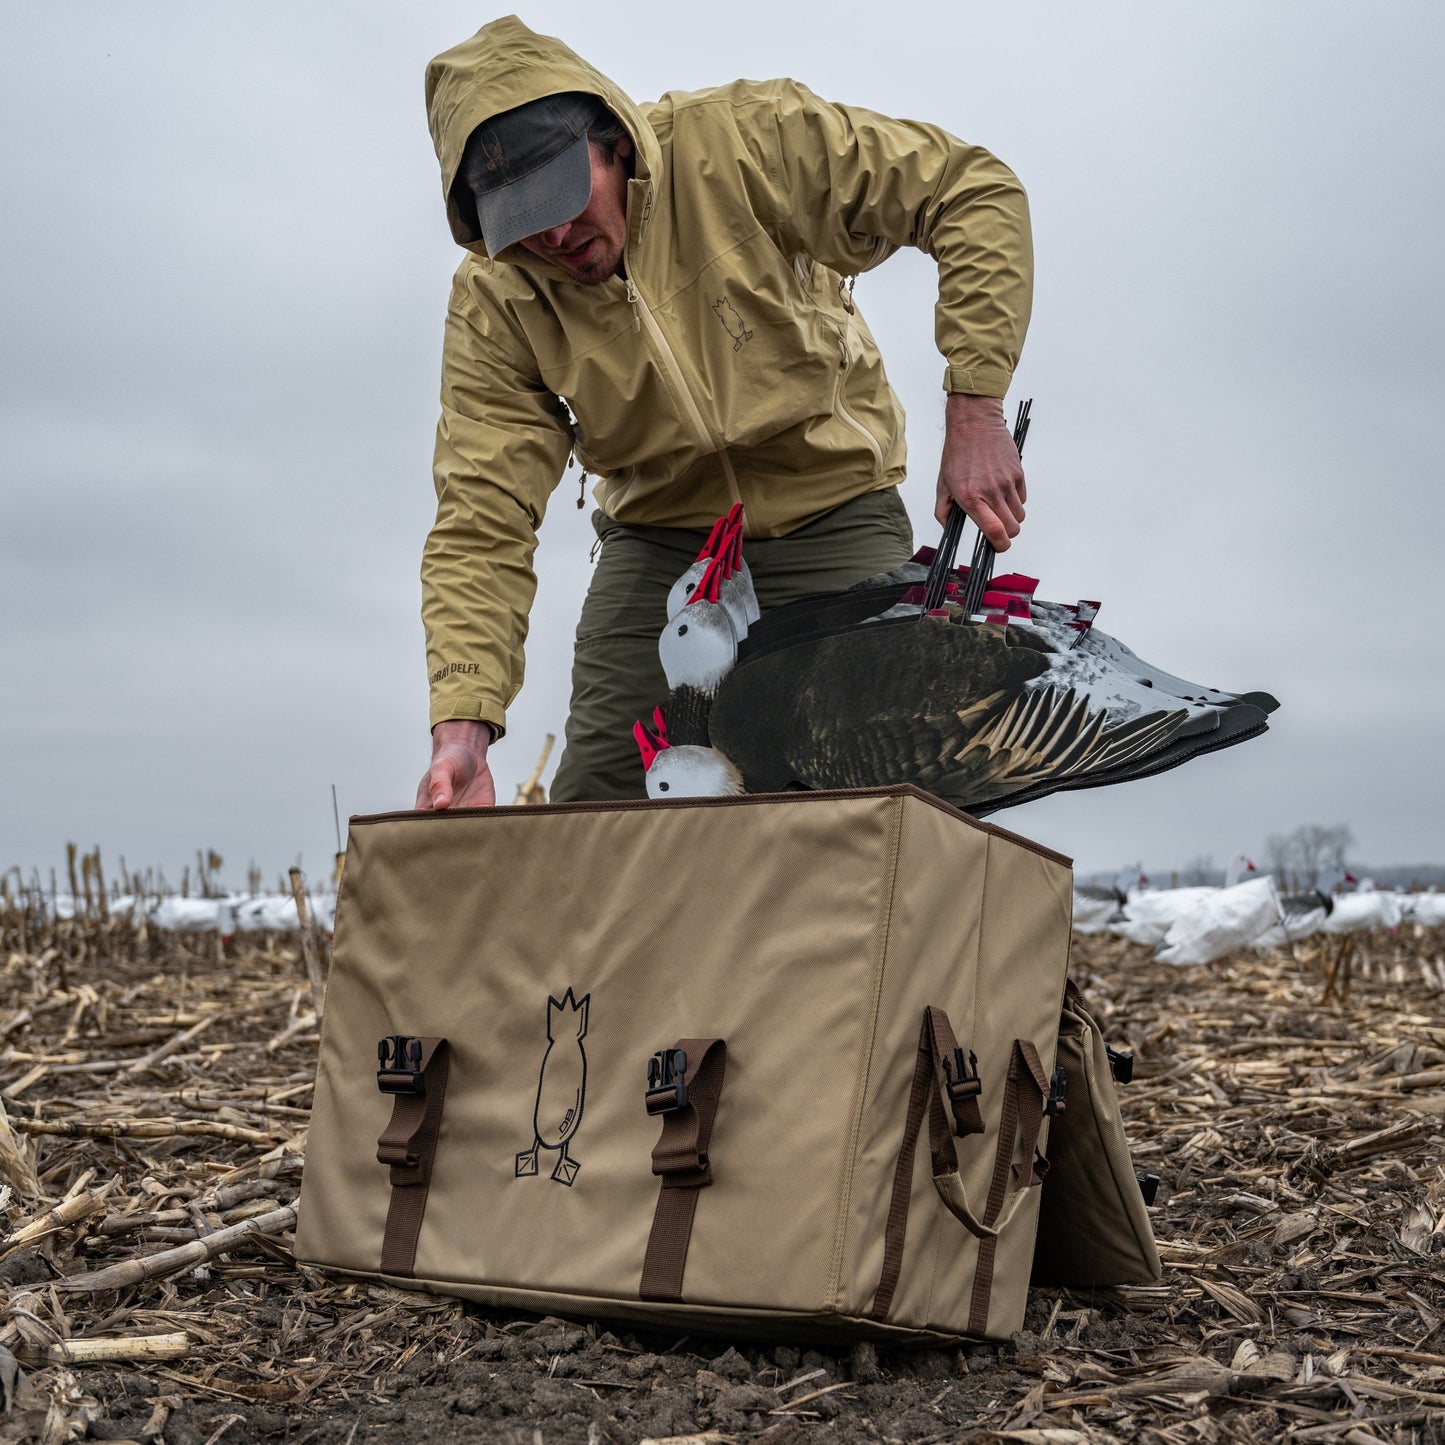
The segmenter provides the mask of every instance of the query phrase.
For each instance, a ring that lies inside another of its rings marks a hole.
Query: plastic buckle
[[[681,1049],[664,1049],[653,1054],[648,1063],[648,1088],[645,1095],[646,1112],[651,1116],[671,1112],[685,1108],[688,1103],[688,1091],[684,1076],[688,1065],[687,1053]]]
[[[961,1047],[956,1047],[950,1056],[946,1055],[941,1059],[945,1083],[945,1091],[950,1101],[960,1101],[966,1098],[978,1097],[982,1091],[975,1052],[970,1051],[966,1058]]]
[[[378,1058],[377,1085],[381,1093],[396,1095],[416,1095],[424,1092],[421,1064],[423,1049],[419,1037],[398,1034],[384,1037],[378,1042],[377,1050]]]
[[[1060,1065],[1055,1068],[1051,1077],[1048,1097],[1043,1112],[1048,1117],[1056,1117],[1064,1113],[1067,1107],[1066,1098],[1068,1078],[1066,1070]]]
[[[1132,1051],[1117,1051],[1111,1047],[1106,1046],[1106,1052],[1114,1081],[1125,1085],[1132,1081],[1134,1064],[1134,1057]]]

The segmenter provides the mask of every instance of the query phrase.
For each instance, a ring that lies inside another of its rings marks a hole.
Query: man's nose
[[[538,233],[539,238],[544,245],[552,249],[561,249],[572,225],[572,220],[563,224]]]

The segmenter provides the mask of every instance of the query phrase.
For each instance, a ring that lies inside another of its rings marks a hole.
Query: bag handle
[[[1030,1189],[1041,1184],[1049,1163],[1039,1155],[1038,1143],[1050,1099],[1050,1085],[1037,1050],[1031,1040],[1018,1037],[1012,1045],[994,1172],[984,1216],[986,1221],[998,1221],[1008,1190],[1010,1174],[1017,1176],[1017,1185],[1008,1218],[1012,1218]],[[976,1262],[968,1328],[971,1333],[986,1336],[998,1242],[998,1230],[992,1237],[981,1239]],[[1015,1130],[1022,1144],[1023,1162],[1011,1165]]]
[[[987,1250],[1015,1218],[1030,1187],[1041,1182],[1046,1163],[1036,1156],[1048,1086],[1036,1048],[1029,1039],[1015,1039],[1011,1049],[991,1187],[981,1213],[969,1198],[959,1168],[955,1138],[985,1132],[978,1102],[982,1087],[973,1053],[963,1054],[944,1010],[930,1006],[924,1010],[902,1144],[897,1162],[885,1234],[884,1263],[870,1318],[886,1320],[901,1273],[912,1187],[913,1162],[925,1112],[928,1116],[931,1177],[941,1202]],[[1028,1163],[1018,1167],[1019,1182],[1011,1201],[1006,1199],[1016,1132]],[[952,1128],[943,1103],[946,1096],[952,1116]]]
[[[446,1038],[399,1035],[386,1036],[378,1043],[378,1088],[394,1098],[392,1116],[378,1140],[377,1162],[389,1166],[391,1195],[382,1242],[380,1272],[401,1277],[413,1277],[415,1258],[437,1147],[449,1067],[449,1052]]]
[[[727,1049],[724,1039],[687,1039],[654,1055],[649,1065],[648,1114],[662,1115],[662,1133],[652,1153],[652,1173],[662,1179],[638,1289],[640,1299],[681,1301],[683,1278],[699,1191],[713,1182],[709,1153],[710,1137],[724,1079]]]
[[[1029,1189],[1041,1182],[1048,1163],[1038,1157],[1038,1144],[1049,1086],[1033,1041],[1015,1038],[1011,1051],[998,1138],[993,1180],[981,1216],[970,1203],[959,1169],[957,1153],[936,1089],[929,1098],[929,1129],[932,1179],[938,1195],[950,1212],[979,1240],[996,1240],[1015,1216]],[[1008,1196],[1009,1168],[1016,1131],[1025,1163],[1013,1165],[1019,1181],[1010,1200]],[[938,1015],[943,1029],[952,1037],[946,1016],[939,1010],[929,1010]]]

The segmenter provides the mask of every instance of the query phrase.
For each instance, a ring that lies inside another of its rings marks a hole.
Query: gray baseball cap
[[[494,257],[519,240],[567,222],[586,208],[591,192],[591,168],[586,129],[605,114],[605,105],[597,97],[576,91],[547,96],[496,115],[473,129],[464,150],[458,178],[473,192],[479,226],[488,254]]]

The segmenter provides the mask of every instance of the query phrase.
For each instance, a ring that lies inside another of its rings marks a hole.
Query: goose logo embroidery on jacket
[[[568,1148],[581,1120],[585,1098],[587,1062],[583,1041],[587,1031],[590,993],[577,1000],[569,986],[560,999],[547,998],[547,1046],[541,1065],[533,1116],[534,1138],[530,1149],[517,1153],[515,1161],[516,1178],[535,1176],[539,1171],[539,1150],[556,1150],[559,1156],[551,1172],[552,1180],[572,1187],[581,1164],[569,1155]]]
[[[733,339],[733,348],[735,352],[740,350],[745,342],[752,339],[754,333],[746,327],[740,315],[725,296],[712,303],[712,310]]]

